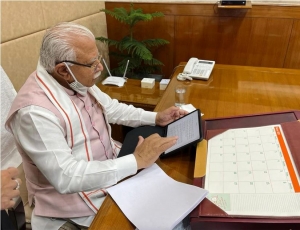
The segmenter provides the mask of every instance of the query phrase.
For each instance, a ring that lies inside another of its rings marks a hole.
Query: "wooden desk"
[[[204,114],[203,119],[240,115],[281,111],[292,110],[300,110],[300,70],[252,67],[221,65],[216,64],[209,81],[194,80],[191,82],[180,82],[174,77],[173,77],[161,99],[155,108],[155,111],[160,111],[174,105],[175,100],[174,89],[177,84],[185,84],[188,88],[188,102],[201,109]],[[134,227],[123,214],[113,200],[108,196],[101,207],[92,224],[90,229],[135,229]],[[187,183],[192,183],[194,166],[194,153],[181,153],[175,154],[167,158],[161,159],[157,162],[164,171],[170,176],[176,180]],[[174,72],[174,76],[183,71],[183,67],[180,67]]]
[[[155,82],[155,85],[153,89],[149,89],[141,88],[141,80],[133,79],[128,79],[126,83],[125,83],[123,87],[121,87],[110,85],[102,85],[101,81],[97,85],[102,91],[108,94],[111,98],[119,100],[121,102],[134,105],[135,107],[142,108],[148,111],[153,111],[160,100],[165,90],[160,90],[159,87],[159,82]]]

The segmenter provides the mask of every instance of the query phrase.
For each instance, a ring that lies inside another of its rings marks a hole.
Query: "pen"
[[[103,62],[109,74],[109,76],[112,76],[109,70],[104,58],[103,57]]]

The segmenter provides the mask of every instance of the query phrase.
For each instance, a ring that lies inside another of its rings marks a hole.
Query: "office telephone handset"
[[[199,59],[192,57],[194,58],[190,58],[184,69],[183,73],[179,74],[177,78],[179,80],[184,80],[189,79],[187,80],[196,79],[208,80],[215,64],[215,61],[203,60]]]

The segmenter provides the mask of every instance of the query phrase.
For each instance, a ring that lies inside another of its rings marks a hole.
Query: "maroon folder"
[[[190,213],[190,224],[192,229],[211,230],[217,229],[226,230],[246,230],[251,229],[260,230],[265,230],[269,229],[276,230],[281,230],[300,229],[300,217],[273,217],[233,216],[229,215],[206,198]],[[284,112],[280,112],[265,114],[259,114],[242,116],[211,119],[203,120],[204,134],[204,138],[208,140],[214,136],[228,129],[253,127],[270,125],[281,124],[283,130],[294,160],[298,173],[300,173],[300,121],[296,121],[300,119],[300,111],[288,111]],[[205,176],[203,177],[194,179],[194,185],[198,186],[203,188],[204,184]]]

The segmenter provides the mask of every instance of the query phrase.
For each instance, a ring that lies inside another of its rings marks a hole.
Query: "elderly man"
[[[85,27],[72,23],[60,23],[47,31],[43,38],[37,70],[31,74],[19,92],[12,106],[7,119],[6,126],[14,135],[18,149],[22,156],[29,194],[30,204],[35,205],[32,220],[33,229],[66,229],[66,225],[76,225],[82,228],[89,226],[102,203],[106,194],[105,188],[113,185],[124,178],[134,174],[140,169],[148,167],[154,163],[161,153],[176,143],[177,137],[163,138],[156,134],[144,139],[140,136],[138,144],[133,154],[117,158],[121,146],[111,138],[111,128],[109,123],[115,123],[135,127],[142,125],[157,125],[164,126],[187,113],[174,106],[160,113],[150,112],[120,103],[101,91],[94,84],[103,69],[99,59],[100,54],[96,46],[94,35]]]

